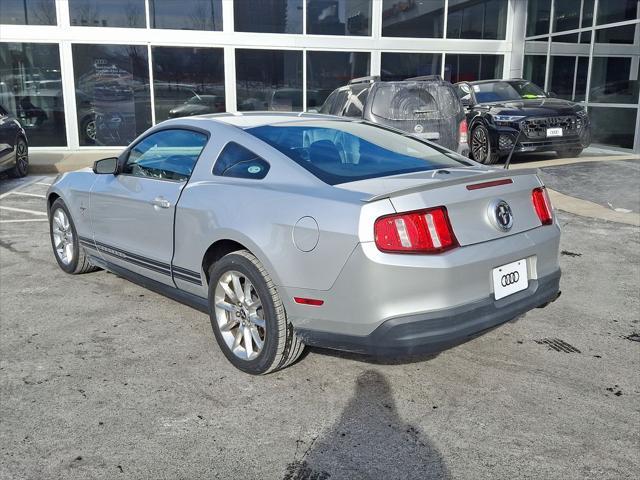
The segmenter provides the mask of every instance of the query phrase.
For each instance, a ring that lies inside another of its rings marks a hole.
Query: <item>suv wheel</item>
[[[471,158],[477,162],[485,164],[494,164],[498,162],[499,158],[498,153],[493,153],[490,140],[489,139],[489,131],[482,125],[478,125],[472,130],[471,147]]]

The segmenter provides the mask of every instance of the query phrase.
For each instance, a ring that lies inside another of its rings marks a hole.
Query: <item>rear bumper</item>
[[[465,342],[488,330],[517,317],[536,307],[544,306],[558,297],[560,293],[559,284],[561,274],[559,270],[539,279],[531,280],[527,289],[497,301],[491,296],[485,299],[457,307],[427,313],[390,318],[381,324],[371,334],[359,336],[325,332],[297,328],[296,332],[307,345],[316,346],[371,355],[381,357],[407,356],[421,354],[435,353]]]

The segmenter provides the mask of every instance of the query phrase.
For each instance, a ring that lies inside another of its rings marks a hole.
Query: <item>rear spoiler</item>
[[[537,175],[539,169],[529,169],[507,170],[500,169],[479,174],[453,178],[449,180],[445,180],[434,182],[429,182],[424,184],[391,191],[373,196],[370,198],[363,200],[366,203],[377,201],[383,199],[396,197],[413,193],[437,189],[446,186],[451,186],[470,183],[480,183],[496,179],[507,178],[524,175]],[[433,171],[434,177],[439,170],[448,170],[445,168]]]

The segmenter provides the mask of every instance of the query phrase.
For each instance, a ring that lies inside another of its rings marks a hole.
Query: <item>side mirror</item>
[[[469,98],[463,98],[460,100],[463,107],[465,108],[469,108],[472,106]]]
[[[95,161],[93,167],[93,172],[96,174],[111,174],[115,175],[117,173],[118,163],[118,157],[111,157]]]

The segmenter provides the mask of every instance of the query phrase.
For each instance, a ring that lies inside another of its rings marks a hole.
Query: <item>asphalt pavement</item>
[[[57,266],[50,247],[43,196],[52,177],[32,177],[10,184],[0,179],[0,478],[13,479],[233,479],[617,479],[638,478],[640,458],[640,228],[562,212],[562,295],[558,301],[435,357],[378,363],[363,357],[313,349],[292,367],[268,376],[254,377],[235,371],[218,349],[207,316],[104,271],[76,276],[65,275]],[[624,200],[637,193],[638,164],[632,172],[637,182],[620,182],[618,195]],[[565,191],[560,178],[553,187]]]

